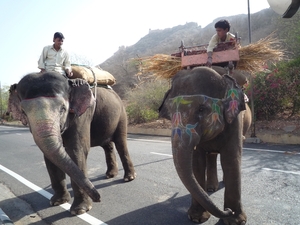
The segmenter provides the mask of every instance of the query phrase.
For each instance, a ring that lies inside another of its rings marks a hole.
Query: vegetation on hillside
[[[3,119],[7,121],[13,120],[12,119],[11,115],[6,115],[7,110],[8,106],[9,90],[9,86],[0,86],[0,120]]]
[[[129,91],[126,96],[127,100],[126,105],[126,109],[129,121],[129,123],[134,124],[149,122],[158,119],[158,111],[159,107],[162,102],[165,92],[170,88],[169,83],[165,80],[152,80],[152,82],[145,82],[140,85],[135,89]]]

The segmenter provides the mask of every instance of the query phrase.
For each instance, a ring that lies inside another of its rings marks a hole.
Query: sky
[[[32,72],[38,72],[37,63],[44,46],[53,44],[53,36],[56,31],[62,32],[65,37],[63,46],[70,54],[84,58],[94,65],[100,64],[117,52],[120,46],[132,46],[152,30],[170,28],[190,22],[196,22],[199,26],[204,27],[211,23],[215,19],[224,16],[229,16],[248,13],[248,0],[212,0],[208,1],[200,0],[187,0],[183,1],[165,0],[62,0],[0,0],[0,41],[1,45],[0,56],[0,81],[2,86],[9,86],[19,81],[26,74]],[[251,14],[269,7],[267,0],[249,0]]]

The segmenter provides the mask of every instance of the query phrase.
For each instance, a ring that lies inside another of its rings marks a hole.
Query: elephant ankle
[[[189,210],[188,211],[188,218],[195,223],[203,223],[205,222],[210,218],[211,214],[207,211],[202,208],[203,207],[199,208],[195,208],[191,206]]]
[[[71,197],[69,192],[67,191],[65,192],[57,192],[51,197],[50,201],[50,205],[53,206],[57,206],[65,203],[70,201]]]
[[[74,201],[70,209],[71,214],[74,215],[79,215],[88,212],[92,207],[92,202],[90,198],[86,196],[86,197],[84,196],[83,198],[77,197],[78,198],[74,198]]]
[[[222,219],[225,224],[228,225],[245,225],[247,221],[247,217],[245,213],[243,212],[239,213],[237,213],[232,216],[231,217]]]
[[[127,182],[131,181],[135,179],[137,175],[136,172],[129,172],[131,173],[126,173],[124,176],[124,181]]]

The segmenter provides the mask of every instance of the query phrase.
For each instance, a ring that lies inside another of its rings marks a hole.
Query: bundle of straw
[[[282,50],[279,46],[280,42],[275,38],[273,38],[273,33],[265,38],[260,40],[256,42],[243,47],[239,48],[240,59],[237,64],[237,68],[236,69],[251,73],[255,73],[264,70],[263,65],[267,62],[273,62],[278,61],[282,59],[284,54]],[[181,58],[168,55],[161,54],[157,54],[149,57],[139,58],[138,60],[140,68],[140,73],[137,75],[144,74],[149,74],[158,78],[171,79],[181,68]]]
[[[138,74],[146,74],[150,73],[152,77],[153,76],[157,78],[169,79],[174,76],[177,72],[181,70],[181,58],[163,54],[156,54],[156,55],[148,57],[140,58],[138,59],[140,68],[140,73]]]
[[[267,62],[274,62],[279,61],[283,58],[284,54],[282,49],[279,47],[280,43],[277,39],[272,37],[273,35],[271,34],[265,38],[260,40],[256,42],[240,48],[239,51],[240,59],[237,64],[237,69],[240,70],[246,71],[251,73],[255,73],[264,70],[263,65]]]

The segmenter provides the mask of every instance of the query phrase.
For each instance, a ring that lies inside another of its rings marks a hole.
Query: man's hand
[[[214,53],[210,52],[207,52],[207,57],[208,55],[206,66],[211,67],[212,65],[212,54]]]
[[[73,76],[73,72],[68,70],[66,72],[68,77],[72,77]]]
[[[212,57],[208,57],[207,61],[206,66],[211,67],[212,65]]]

